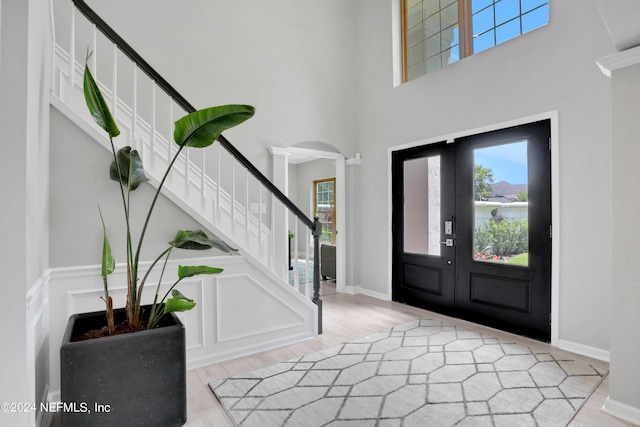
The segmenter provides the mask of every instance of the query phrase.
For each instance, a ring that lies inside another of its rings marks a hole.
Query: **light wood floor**
[[[565,354],[577,360],[581,360],[608,369],[608,363],[563,351],[550,345],[468,322],[405,305],[380,300],[362,295],[336,294],[331,282],[323,282],[323,301],[324,315],[323,334],[314,340],[192,370],[188,372],[187,380],[188,404],[188,418],[187,427],[219,427],[234,426],[208,386],[208,382],[280,362],[325,348],[420,318],[427,317],[442,319],[469,329],[485,332],[497,337],[503,337],[528,346],[559,354]],[[633,425],[603,413],[600,409],[608,395],[608,376],[585,404],[571,423],[571,427],[620,427]]]

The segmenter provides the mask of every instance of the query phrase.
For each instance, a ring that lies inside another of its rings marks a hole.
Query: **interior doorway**
[[[289,165],[302,165],[306,163],[324,159],[333,163],[330,174],[335,178],[335,224],[334,228],[335,238],[335,282],[336,292],[343,293],[347,292],[346,279],[346,241],[347,235],[345,231],[346,209],[346,175],[345,171],[346,161],[345,156],[338,152],[291,146],[287,148],[271,147],[274,157],[279,156],[281,161],[274,161],[274,177],[279,177],[284,182],[282,186],[286,195],[291,197],[292,192],[289,186]],[[314,215],[313,198],[314,189],[312,180],[308,184],[307,192],[309,202],[299,203],[295,198],[291,199],[297,203],[302,210],[308,212],[311,219]],[[328,178],[330,176],[319,176],[315,179]],[[299,241],[304,243],[304,238]],[[276,170],[281,168],[284,170]]]

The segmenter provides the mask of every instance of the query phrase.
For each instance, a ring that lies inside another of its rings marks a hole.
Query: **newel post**
[[[320,290],[320,260],[319,239],[322,233],[322,226],[318,217],[314,217],[314,224],[313,236],[314,242],[314,262],[313,285],[313,294],[312,301],[318,306],[318,333],[322,335],[322,301],[319,294]]]

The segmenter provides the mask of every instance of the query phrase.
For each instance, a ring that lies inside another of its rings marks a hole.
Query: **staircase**
[[[239,250],[236,257],[222,257],[221,262],[235,265],[216,279],[214,286],[224,283],[260,288],[259,293],[283,305],[305,324],[307,313],[314,313],[307,339],[322,331],[322,303],[319,296],[318,238],[320,233],[319,222],[310,219],[257,169],[222,135],[216,144],[204,150],[184,149],[163,187],[162,193],[214,234]],[[139,152],[151,184],[157,186],[170,160],[177,150],[172,138],[173,122],[195,109],[114,31],[81,0],[69,0],[63,8],[61,0],[54,5],[56,36],[53,58],[53,78],[51,104],[110,151],[110,144],[103,130],[94,123],[87,110],[82,89],[82,79],[87,51],[92,51],[89,64],[122,134],[115,139],[116,149],[128,144]],[[307,248],[314,244],[313,254],[305,253],[306,263],[293,263],[294,272],[289,271],[289,233],[294,235],[292,244],[296,247],[303,242]],[[243,352],[225,348],[225,355],[238,355]],[[198,357],[204,362],[215,360],[217,356],[206,357],[199,353]],[[298,329],[292,336],[296,340],[306,339]],[[270,342],[284,345],[286,339],[281,337]],[[281,296],[292,292],[299,294],[294,299]],[[256,319],[256,332],[260,327],[260,319]],[[217,298],[225,292],[217,292]],[[67,313],[75,310],[67,307]]]

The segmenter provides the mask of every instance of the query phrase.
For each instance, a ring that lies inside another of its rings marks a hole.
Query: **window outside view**
[[[314,201],[314,205],[315,216],[317,216],[322,226],[322,234],[320,237],[320,243],[335,243],[335,178],[333,178],[324,180],[314,181],[314,190],[315,194]]]
[[[528,266],[529,243],[528,238],[528,180],[527,157],[527,142],[523,141],[474,150],[474,240],[473,259],[477,261],[503,263]]]
[[[404,17],[404,60],[405,74],[402,81],[409,81],[424,74],[438,70],[456,62],[467,56],[475,54],[545,25],[549,22],[549,9],[548,0],[402,0]]]

